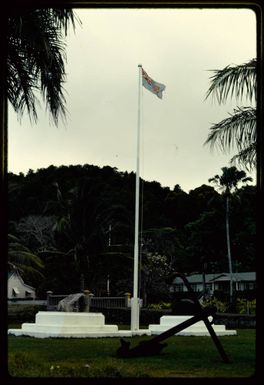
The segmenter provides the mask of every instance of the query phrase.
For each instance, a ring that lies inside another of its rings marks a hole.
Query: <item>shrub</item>
[[[236,301],[236,308],[238,313],[241,314],[256,314],[256,300],[249,301],[243,298],[237,298]]]
[[[11,323],[17,323],[31,321],[33,322],[35,320],[35,316],[38,311],[45,311],[47,306],[43,305],[24,305],[18,304],[20,305],[9,305],[8,308],[8,322]]]
[[[161,302],[159,303],[149,304],[147,307],[147,309],[161,310],[162,309],[171,309],[171,303],[165,302]]]
[[[227,303],[223,302],[218,299],[214,297],[206,301],[205,306],[211,305],[216,307],[217,311],[217,312],[222,313],[226,312],[228,308],[228,307]]]

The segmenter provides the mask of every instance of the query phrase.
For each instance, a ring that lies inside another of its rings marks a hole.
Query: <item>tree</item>
[[[253,181],[251,177],[247,177],[245,172],[242,170],[239,171],[235,166],[229,168],[225,167],[222,168],[222,175],[216,175],[212,178],[209,179],[209,182],[212,182],[219,186],[219,187],[223,192],[225,199],[226,204],[225,207],[225,215],[226,233],[227,251],[229,267],[230,279],[230,303],[232,303],[233,293],[233,277],[232,260],[230,242],[230,228],[229,224],[230,210],[230,199],[232,191],[235,190],[240,182],[245,183],[249,181]]]
[[[35,122],[37,119],[37,113],[36,109],[37,99],[36,92],[40,92],[44,99],[55,123],[57,124],[59,115],[65,116],[66,111],[65,106],[65,98],[63,94],[63,84],[65,81],[65,72],[64,61],[66,57],[64,39],[70,24],[75,28],[76,17],[71,9],[61,9],[43,8],[31,10],[27,9],[18,13],[14,11],[10,14],[8,19],[7,42],[7,97],[16,112],[22,117],[25,108],[30,116]]]
[[[222,246],[225,233],[223,215],[223,211],[214,208],[209,211],[203,211],[198,218],[186,225],[184,230],[186,235],[185,246],[187,257],[185,262],[186,266],[186,271],[190,273],[196,271],[201,273],[206,263],[208,272],[212,263],[217,271],[218,272],[222,272],[224,268],[225,255],[225,251]]]
[[[64,251],[65,255],[71,255],[73,259],[75,272],[78,277],[83,276],[85,283],[89,284],[89,288],[93,290],[101,279],[106,273],[105,268],[108,264],[105,259],[119,256],[120,252],[125,259],[127,253],[120,250],[116,253],[106,249],[109,244],[109,226],[111,223],[111,242],[122,241],[119,231],[125,237],[131,226],[129,212],[105,187],[105,181],[94,178],[83,177],[67,192],[62,192],[58,183],[53,183],[56,188],[59,215],[54,227],[55,233],[55,240],[59,250]],[[110,267],[116,266],[115,261],[110,262]],[[55,205],[49,205],[53,211]],[[112,274],[112,270],[107,271]]]
[[[8,265],[11,270],[18,270],[22,275],[22,276],[27,278],[30,282],[35,279],[43,278],[42,271],[44,267],[42,260],[27,247],[22,243],[20,239],[15,236],[11,234],[8,234]]]
[[[223,151],[229,151],[235,147],[239,152],[231,159],[231,163],[236,163],[244,167],[248,170],[252,170],[256,165],[256,108],[251,106],[245,107],[237,107],[229,117],[216,124],[212,125],[207,139],[205,144],[210,144],[212,147],[217,146]],[[250,103],[256,101],[256,68],[257,64],[256,59],[252,60],[242,65],[228,66],[221,70],[214,70],[215,74],[211,78],[211,85],[207,93],[206,99],[211,95],[216,97],[219,104],[224,103],[228,97],[235,95],[238,100],[249,100]]]
[[[31,215],[21,218],[16,227],[16,231],[19,235],[19,236],[25,243],[29,248],[38,253],[51,248],[54,244],[54,239],[52,229],[54,225],[55,221],[55,216]]]

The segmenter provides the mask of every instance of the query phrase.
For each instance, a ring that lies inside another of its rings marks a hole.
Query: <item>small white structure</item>
[[[160,319],[160,324],[150,324],[149,329],[152,335],[158,335],[171,328],[193,317],[192,316],[182,315],[176,316],[162,316]],[[188,336],[211,336],[203,321],[199,321],[185,329],[175,335]],[[226,330],[225,325],[212,325],[212,326],[217,336],[231,335],[235,335],[238,333],[234,330]],[[209,321],[213,317],[208,317]]]
[[[36,293],[35,288],[32,287],[24,283],[24,282],[19,272],[14,270],[14,271],[8,273],[8,300],[13,299],[33,299],[33,301],[36,297]]]
[[[48,338],[52,337],[57,338],[87,338],[110,337],[130,337],[133,335],[141,335],[145,334],[150,335],[150,331],[147,329],[143,330],[139,330],[135,333],[129,330],[118,330],[118,325],[105,325],[105,316],[101,313],[72,312],[40,311],[36,314],[35,323],[23,323],[21,329],[9,329],[7,333],[17,336],[23,335],[40,338]]]

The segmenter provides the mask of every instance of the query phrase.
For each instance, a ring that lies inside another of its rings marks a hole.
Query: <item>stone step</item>
[[[207,330],[195,330],[189,331],[186,329],[174,335],[177,336],[210,336],[210,334]],[[230,336],[237,335],[237,332],[234,330],[215,330],[216,335],[219,336]],[[161,330],[152,329],[154,330],[151,330],[151,335],[159,335],[166,330],[159,331]]]
[[[160,325],[150,324],[149,327],[150,330],[158,330],[162,332],[163,332],[172,328],[175,325]],[[201,331],[206,330],[207,332],[207,329],[205,325],[193,325],[183,330],[190,331]],[[212,325],[213,329],[216,331],[224,331],[226,330],[224,325]]]
[[[46,325],[66,325],[64,324],[71,325],[77,325],[81,326],[94,325],[104,325],[105,321],[105,316],[101,313],[88,313],[66,312],[51,312],[39,311],[36,315],[35,319],[37,324]]]
[[[181,323],[192,318],[192,316],[162,316],[160,319],[160,324],[163,325],[168,325],[172,327],[173,326]],[[204,327],[204,323],[201,319],[201,321],[198,321],[195,325],[200,326],[200,325]],[[208,317],[208,319],[211,323],[212,318],[213,317]]]
[[[20,336],[24,335],[39,338],[89,338],[112,337],[131,337],[135,335],[150,335],[151,333],[149,329],[140,329],[136,331],[126,330],[118,330],[118,325],[104,325],[105,319],[104,315],[100,313],[54,312],[38,312],[35,317],[36,323],[23,323],[21,329],[9,329],[8,333],[16,336]]]
[[[49,332],[60,333],[86,333],[93,332],[91,333],[100,332],[116,332],[119,330],[118,329],[117,325],[90,325],[86,326],[76,325],[64,325],[44,324],[38,325],[40,324],[36,324],[24,323],[26,324],[22,324],[22,330],[25,331]]]
[[[160,319],[160,324],[150,324],[149,329],[153,335],[158,335],[185,321],[193,317],[188,315],[181,315],[179,316],[162,316]],[[204,321],[199,321],[194,324],[176,334],[177,335],[183,335],[204,336],[211,336],[207,329]],[[225,325],[212,325],[215,332],[218,336],[223,335],[235,335],[238,333],[234,330],[226,330]],[[210,322],[212,321],[212,317],[207,317]]]
[[[131,337],[132,335],[131,331],[119,330],[121,331],[111,332],[102,331],[90,332],[79,332],[75,331],[74,333],[72,332],[60,332],[44,331],[43,332],[34,330],[29,331],[25,331],[21,329],[10,329],[9,328],[8,333],[9,334],[17,336],[28,336],[38,338],[92,338],[115,337]]]

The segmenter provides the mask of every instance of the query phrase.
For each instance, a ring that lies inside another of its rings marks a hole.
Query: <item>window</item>
[[[12,293],[13,297],[16,297],[19,293],[19,291],[17,287],[15,287],[12,289]]]
[[[175,291],[178,292],[182,292],[183,290],[183,284],[178,284],[176,285],[175,286]]]
[[[196,284],[191,284],[191,286],[193,290],[194,291],[198,291],[198,285]]]

